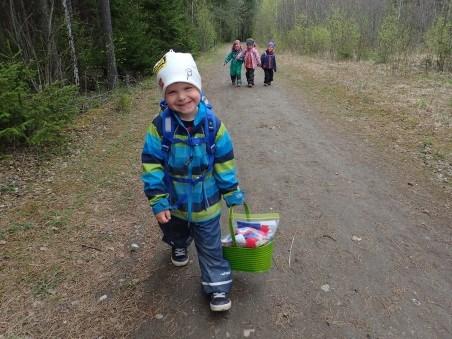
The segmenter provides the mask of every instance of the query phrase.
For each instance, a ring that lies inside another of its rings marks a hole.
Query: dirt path
[[[204,86],[213,105],[233,136],[242,187],[252,208],[257,211],[280,211],[282,221],[276,244],[273,269],[265,274],[236,273],[232,295],[233,309],[227,314],[210,314],[207,300],[201,297],[196,259],[186,268],[174,268],[167,264],[169,252],[163,244],[157,245],[158,251],[152,262],[152,275],[148,281],[145,302],[159,316],[145,321],[137,333],[137,338],[376,338],[447,338],[452,336],[451,214],[449,197],[442,196],[416,176],[417,171],[402,164],[397,168],[395,155],[382,154],[355,137],[347,136],[343,128],[310,108],[304,96],[277,72],[275,84],[270,88],[262,87],[263,72],[258,70],[256,88],[231,88],[226,70],[221,67],[222,50],[215,61],[201,63]]]

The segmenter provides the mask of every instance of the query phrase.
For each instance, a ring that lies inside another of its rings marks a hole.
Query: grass
[[[7,229],[7,233],[12,235],[17,233],[24,232],[33,228],[33,224],[30,222],[24,222],[22,223],[14,223],[10,226]]]
[[[45,299],[50,296],[56,294],[56,289],[63,279],[61,270],[57,266],[50,268],[50,272],[43,272],[36,280],[32,282],[32,292],[33,296],[39,299]]]

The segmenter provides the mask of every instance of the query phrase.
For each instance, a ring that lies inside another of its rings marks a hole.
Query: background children
[[[266,51],[262,54],[261,59],[261,64],[265,74],[264,82],[264,86],[269,86],[273,80],[273,72],[276,72],[277,68],[276,67],[276,59],[274,51],[275,46],[274,42],[270,41],[267,45],[267,47]]]
[[[240,40],[235,40],[232,46],[231,52],[225,57],[224,64],[225,65],[229,62],[231,62],[230,67],[230,75],[233,87],[235,85],[238,87],[242,86],[241,85],[241,72],[243,60],[237,59],[237,55],[242,51]]]
[[[253,39],[249,38],[246,41],[246,49],[239,54],[236,58],[243,60],[245,65],[248,87],[254,87],[254,72],[255,68],[261,65],[258,51],[255,47],[255,43]]]
[[[221,210],[221,195],[228,207],[243,203],[243,195],[238,186],[232,142],[229,134],[224,125],[201,99],[201,78],[191,53],[176,53],[171,50],[155,65],[154,70],[157,74],[157,80],[163,94],[167,108],[156,116],[147,130],[142,154],[144,190],[163,233],[163,240],[172,247],[171,262],[177,266],[185,266],[189,260],[187,249],[193,239],[197,249],[203,289],[210,297],[210,307],[212,311],[224,311],[231,307],[229,296],[232,280],[229,262],[223,259],[219,221]]]

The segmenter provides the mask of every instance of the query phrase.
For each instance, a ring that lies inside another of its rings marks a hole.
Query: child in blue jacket
[[[264,82],[264,86],[270,86],[272,81],[273,81],[273,76],[277,69],[276,64],[276,57],[274,51],[275,46],[274,42],[270,41],[267,45],[267,49],[266,50],[261,56],[261,65],[264,71],[265,75]]]
[[[210,106],[201,99],[201,78],[192,55],[188,53],[177,53],[171,50],[153,67],[164,98],[162,111],[156,116],[147,130],[142,154],[144,191],[163,233],[163,241],[172,246],[171,261],[176,266],[185,266],[189,261],[187,249],[193,239],[197,250],[201,274],[201,282],[204,292],[210,296],[210,307],[212,311],[226,311],[232,306],[229,296],[232,283],[231,269],[228,261],[223,258],[220,226],[221,196],[229,207],[243,203],[243,194],[239,189],[233,150],[232,140],[225,126],[215,115]]]

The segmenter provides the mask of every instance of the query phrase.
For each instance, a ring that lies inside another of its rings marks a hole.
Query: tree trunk
[[[15,4],[13,0],[9,0],[9,10],[11,17],[11,22],[14,33],[14,41],[20,51],[24,63],[28,65],[34,60],[39,60],[34,47],[30,32],[29,18],[32,16],[26,12],[23,1]],[[31,80],[32,85],[37,91],[43,88],[42,76],[40,67],[37,67],[37,81]],[[16,4],[18,8],[15,7]]]
[[[106,45],[107,63],[107,73],[108,83],[110,90],[116,86],[118,77],[113,39],[112,25],[111,20],[110,4],[109,0],[99,0],[100,9],[100,13],[102,24],[103,31]]]
[[[47,52],[44,68],[44,74],[46,83],[49,84],[53,83],[55,80],[59,79],[61,80],[63,76],[62,73],[61,61],[57,51],[57,48],[53,31],[54,1],[52,0],[50,8],[47,0],[40,0],[41,20],[41,24],[43,35],[43,42],[45,46]]]
[[[65,14],[65,18],[66,24],[69,43],[71,56],[73,67],[74,81],[76,86],[79,87],[80,84],[76,53],[75,49],[74,38],[72,33],[71,14],[70,0],[62,0],[63,5]]]

